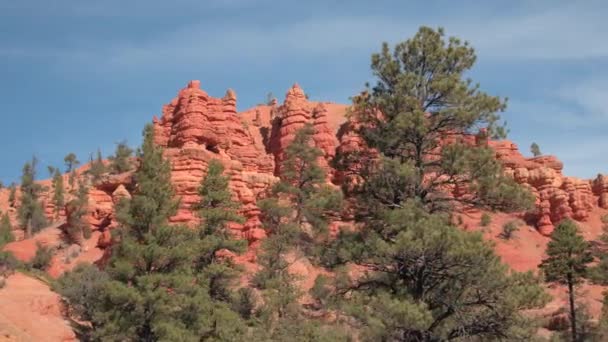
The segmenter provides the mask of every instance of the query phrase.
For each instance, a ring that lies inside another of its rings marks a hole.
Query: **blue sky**
[[[527,154],[531,142],[536,140],[545,154],[555,154],[565,162],[565,174],[587,178],[608,170],[608,138],[603,134],[608,126],[608,26],[604,22],[608,9],[608,1],[328,1],[203,0],[54,0],[0,0],[0,157],[0,178],[5,184],[18,179],[22,164],[35,154],[41,162],[40,175],[46,177],[46,165],[62,165],[65,153],[74,152],[83,160],[100,147],[104,155],[113,152],[115,143],[125,139],[132,145],[139,145],[141,129],[190,79],[200,79],[204,89],[213,96],[222,96],[227,88],[234,88],[238,97],[237,107],[242,110],[263,101],[269,91],[281,99],[290,85],[297,81],[313,99],[346,103],[371,77],[369,66],[370,54],[380,49],[381,41],[398,42],[412,36],[420,25],[443,26],[447,33],[470,41],[478,52],[478,62],[471,75],[488,93],[509,97],[509,107],[504,116],[511,130],[510,136]]]

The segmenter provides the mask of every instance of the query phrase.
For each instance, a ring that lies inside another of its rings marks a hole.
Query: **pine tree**
[[[316,254],[313,249],[322,248],[328,239],[328,224],[330,217],[341,211],[342,199],[342,193],[326,184],[326,173],[318,164],[318,160],[322,155],[322,151],[311,145],[314,132],[312,125],[308,124],[297,131],[294,139],[285,150],[285,158],[281,170],[281,180],[273,186],[270,198],[260,201],[260,206],[268,222],[267,227],[271,234],[279,234],[278,230],[286,230],[296,240],[292,240],[292,245],[301,249],[310,256]],[[288,222],[280,228],[278,222]]]
[[[506,129],[500,124],[498,112],[506,108],[505,100],[486,94],[464,76],[476,60],[474,49],[454,36],[446,42],[443,29],[435,30],[422,26],[414,37],[396,45],[393,52],[385,42],[381,52],[373,55],[371,67],[377,79],[375,86],[353,99],[352,119],[359,124],[356,130],[368,145],[380,152],[379,156],[368,155],[360,151],[339,155],[335,164],[342,169],[358,165],[362,181],[354,190],[366,199],[357,210],[362,214],[398,207],[405,199],[416,198],[430,211],[442,211],[456,204],[488,207],[510,211],[529,208],[533,203],[531,195],[511,179],[503,175],[501,164],[496,160],[494,152],[486,146],[474,146],[462,141],[463,135],[470,135],[480,128],[486,129],[484,134],[490,137],[503,137]],[[464,195],[455,198],[446,189],[467,189]]]
[[[108,159],[111,161],[110,168],[111,172],[116,174],[130,171],[132,167],[130,161],[133,151],[127,144],[127,143],[123,141],[117,144],[114,156],[110,156]]]
[[[532,324],[519,310],[542,307],[548,298],[531,273],[510,272],[479,234],[462,231],[450,222],[449,216],[457,205],[520,211],[532,205],[532,196],[503,173],[493,151],[485,146],[473,146],[462,140],[463,135],[474,133],[479,127],[486,128],[489,136],[503,136],[505,131],[496,113],[506,108],[504,101],[486,94],[463,77],[476,60],[473,48],[456,38],[443,39],[443,31],[422,27],[413,38],[398,44],[392,53],[386,43],[380,53],[372,55],[372,69],[378,80],[375,86],[353,100],[352,120],[357,123],[356,131],[376,153],[359,152],[337,156],[335,164],[339,168],[357,166],[360,178],[344,187],[355,195],[354,211],[360,227],[355,232],[342,231],[332,245],[327,247],[323,259],[327,265],[335,267],[354,263],[365,275],[361,276],[344,275],[337,278],[331,300],[339,311],[349,315],[362,327],[362,340],[417,341],[524,339],[534,335]],[[454,198],[451,189],[467,190]]]
[[[334,252],[343,263],[354,262],[366,268],[365,276],[357,278],[338,277],[334,297],[338,304],[337,308],[353,317],[365,327],[362,332],[366,341],[384,340],[405,341],[438,341],[458,339],[465,340],[524,339],[535,334],[530,321],[521,314],[520,310],[543,307],[548,297],[537,284],[538,280],[530,273],[511,272],[494,253],[491,245],[485,242],[480,234],[462,231],[457,227],[450,224],[446,216],[428,213],[419,202],[410,201],[402,204],[402,208],[387,214],[383,228],[375,230],[366,225],[356,239],[338,239],[339,243]]]
[[[540,156],[543,153],[541,153],[539,145],[537,143],[533,142],[531,145],[530,150],[534,157]]]
[[[11,184],[9,187],[9,198],[8,196],[9,205],[14,208],[15,206],[16,208],[16,188],[17,188],[15,183],[11,183]]]
[[[600,316],[598,322],[597,327],[594,333],[594,341],[604,341],[608,340],[608,292],[604,291],[603,295],[602,308]]]
[[[244,324],[228,303],[212,298],[206,284],[201,282],[202,276],[197,273],[195,266],[201,241],[195,231],[184,227],[168,225],[168,218],[176,213],[177,206],[170,178],[170,165],[163,157],[161,149],[153,144],[153,128],[149,124],[144,131],[144,142],[138,153],[141,163],[134,177],[137,185],[131,200],[123,200],[119,206],[118,215],[120,226],[117,230],[116,241],[112,248],[111,257],[106,268],[107,280],[93,286],[97,294],[92,296],[76,291],[71,305],[86,309],[84,317],[89,317],[93,328],[92,338],[102,340],[177,341],[224,340],[237,340],[243,333]],[[67,284],[63,289],[74,289],[75,282],[87,273],[83,272],[82,276]]]
[[[578,228],[574,222],[570,220],[564,220],[555,229],[551,235],[551,240],[548,245],[546,250],[547,258],[543,260],[539,266],[545,275],[546,281],[567,285],[568,289],[570,309],[570,318],[572,341],[578,341],[577,327],[576,323],[575,296],[574,288],[587,274],[587,264],[594,261],[588,244],[579,233]]]
[[[270,236],[264,240],[258,259],[261,269],[254,277],[254,284],[263,291],[264,304],[260,311],[263,323],[263,331],[266,339],[273,340],[295,339],[303,341],[312,340],[346,340],[346,335],[332,326],[331,328],[305,315],[298,301],[303,294],[296,283],[297,277],[289,272],[290,258],[299,258],[298,252],[304,252],[305,256],[316,259],[319,252],[315,249],[322,249],[328,242],[327,226],[330,216],[341,209],[342,193],[326,185],[326,174],[316,161],[323,155],[319,149],[311,145],[314,129],[310,124],[297,131],[294,139],[285,150],[285,159],[282,165],[280,181],[273,186],[269,197],[259,202],[263,223]],[[328,329],[335,333],[330,335]]]
[[[69,177],[68,181],[70,188],[70,192],[74,192],[75,188],[76,172],[75,167],[80,164],[80,162],[77,158],[77,157],[74,153],[70,153],[64,157],[64,161],[66,166],[66,173],[69,173]]]
[[[33,233],[37,232],[47,224],[42,206],[38,200],[42,188],[39,184],[35,183],[37,161],[35,157],[34,157],[31,162],[27,162],[23,168],[21,186],[21,203],[18,209],[18,216],[21,225],[25,231],[25,237],[31,237]]]
[[[53,196],[52,201],[53,201],[56,218],[58,218],[62,208],[63,208],[65,203],[64,192],[65,192],[63,180],[63,176],[58,168],[54,168],[54,172],[52,182],[53,192]]]
[[[14,241],[14,237],[12,233],[12,227],[8,212],[3,215],[0,215],[1,216],[0,221],[0,249],[5,244]]]
[[[83,238],[88,239],[90,236],[90,227],[83,217],[86,215],[88,207],[88,188],[81,179],[78,189],[76,197],[67,203],[66,208],[66,233],[70,242],[79,244],[83,244]]]
[[[66,173],[69,173],[73,171],[75,166],[79,165],[80,163],[77,158],[77,156],[73,153],[68,153],[64,158],[64,162],[66,166]]]
[[[200,242],[197,251],[196,270],[200,276],[200,281],[207,284],[211,297],[217,300],[231,301],[230,287],[238,273],[234,264],[229,258],[218,258],[218,252],[223,250],[238,253],[243,252],[246,248],[246,240],[235,240],[229,232],[228,224],[233,223],[244,223],[244,218],[237,213],[239,204],[233,201],[228,185],[228,177],[223,175],[224,167],[220,161],[214,159],[209,162],[207,174],[204,178],[198,191],[201,200],[195,206],[202,221],[199,230]]]
[[[106,167],[103,161],[103,158],[100,150],[98,148],[97,152],[96,159],[91,161],[90,166],[89,172],[91,175],[93,179],[93,181],[96,181],[100,179],[101,175],[103,175],[106,171]]]

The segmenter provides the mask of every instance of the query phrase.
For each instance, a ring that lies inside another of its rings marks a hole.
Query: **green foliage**
[[[80,163],[77,158],[77,156],[73,153],[68,153],[64,158],[64,162],[66,166],[66,173],[69,173],[73,171],[75,166],[79,165]]]
[[[318,158],[322,156],[322,151],[311,145],[314,128],[310,125],[306,125],[296,133],[294,140],[285,150],[285,158],[281,171],[281,180],[273,186],[270,197],[259,202],[263,213],[266,228],[273,234],[279,234],[288,235],[290,246],[298,248],[310,257],[320,253],[314,249],[322,248],[328,241],[328,223],[330,218],[341,210],[342,200],[342,193],[326,184],[326,175],[323,169],[317,163]]]
[[[591,280],[595,283],[603,285],[608,285],[608,215],[604,215],[601,219],[602,223],[602,234],[600,235],[598,248],[596,248],[594,252],[595,256],[599,261],[596,266],[592,266],[589,270],[589,276]]]
[[[269,106],[272,105],[273,102],[275,98],[272,92],[268,92],[266,96],[265,104]]]
[[[82,180],[79,184],[78,190],[75,198],[66,204],[66,233],[68,240],[72,243],[76,243],[81,244],[83,239],[84,238],[90,237],[91,231],[90,226],[83,217],[86,215],[88,207],[88,188]]]
[[[37,249],[34,257],[30,263],[32,268],[44,271],[49,267],[53,256],[54,250],[51,248],[38,242],[36,243]]]
[[[503,225],[501,234],[500,235],[501,238],[506,240],[510,240],[513,236],[515,232],[519,230],[519,226],[517,221],[509,221]]]
[[[95,160],[91,160],[89,172],[94,182],[100,179],[101,176],[107,171],[106,168],[105,164],[104,164],[102,155],[100,150],[98,148],[96,158]]]
[[[547,281],[552,282],[556,282],[560,284],[577,283],[587,275],[587,265],[593,260],[589,245],[580,234],[578,228],[574,222],[570,220],[563,220],[555,229],[551,235],[551,240],[548,245],[546,250],[547,258],[543,260],[539,266],[544,273]]]
[[[5,277],[13,273],[14,270],[21,266],[19,261],[17,260],[11,252],[5,251],[0,251],[0,276]]]
[[[364,340],[424,340],[429,341],[455,339],[522,339],[534,333],[529,321],[521,314],[520,310],[543,306],[548,297],[537,284],[538,280],[530,273],[510,272],[494,253],[492,247],[482,239],[481,235],[462,231],[451,225],[446,216],[427,214],[419,203],[408,202],[385,218],[387,224],[381,229],[372,230],[368,225],[362,233],[366,236],[362,241],[367,252],[359,262],[368,267],[369,271],[364,277],[352,279],[348,278],[337,283],[336,297],[340,308],[363,324]]]
[[[501,164],[496,160],[493,150],[484,146],[472,146],[459,140],[459,135],[474,133],[479,127],[485,127],[489,136],[504,136],[505,130],[499,123],[499,112],[506,108],[505,101],[485,93],[464,76],[477,60],[473,48],[454,37],[445,40],[443,30],[421,27],[414,37],[396,45],[392,52],[385,42],[381,52],[372,56],[372,70],[377,79],[375,86],[355,98],[351,115],[360,124],[357,129],[367,144],[380,152],[379,157],[363,155],[359,151],[352,155],[344,154],[337,156],[336,165],[340,168],[350,168],[352,164],[358,165],[358,172],[364,181],[354,186],[354,191],[364,198],[358,211],[364,215],[399,206],[407,199],[415,198],[431,211],[448,210],[456,201],[462,204],[500,209],[509,211],[529,208],[532,203],[532,195],[503,174]],[[466,195],[455,198],[444,192],[446,186],[469,190]],[[445,137],[455,137],[454,142],[445,145]]]
[[[65,193],[63,177],[61,173],[58,168],[54,168],[53,171],[52,185],[53,191],[53,196],[52,200],[54,205],[55,217],[58,218],[62,208],[64,207],[65,201],[64,193]]]
[[[24,165],[21,182],[21,204],[18,209],[18,215],[21,226],[24,228],[26,237],[31,237],[33,233],[37,232],[42,228],[48,224],[41,204],[38,200],[42,188],[39,184],[35,183],[37,162],[36,158],[33,158],[31,162],[28,162]]]
[[[114,156],[111,156],[108,158],[111,162],[109,167],[112,174],[117,174],[127,172],[131,170],[132,166],[130,160],[133,154],[133,150],[129,147],[125,141],[124,141],[117,144]]]
[[[602,308],[596,329],[594,333],[594,341],[604,341],[608,340],[608,292],[604,291],[603,296]]]
[[[490,215],[486,213],[483,213],[481,217],[480,224],[482,227],[486,227],[490,225],[492,220]]]
[[[3,215],[1,215],[0,222],[0,249],[7,243],[14,241],[14,237],[12,233],[12,227],[10,219],[7,212]]]
[[[228,177],[223,175],[224,168],[219,160],[214,159],[209,162],[207,175],[203,180],[198,192],[201,200],[195,207],[198,211],[199,215],[203,220],[203,224],[201,228],[205,235],[214,233],[219,236],[228,237],[228,229],[227,224],[231,222],[244,223],[244,218],[236,213],[239,207],[239,203],[233,201],[228,185],[229,180]]]
[[[12,182],[9,188],[9,198],[8,196],[9,205],[14,208],[16,205],[16,184]]]
[[[237,312],[232,310],[231,298],[225,298],[224,263],[213,256],[207,264],[201,264],[202,254],[209,251],[207,234],[182,227],[167,225],[168,218],[175,214],[178,202],[173,198],[174,194],[170,180],[170,165],[162,156],[162,150],[153,143],[153,129],[149,124],[144,131],[144,142],[138,153],[142,163],[135,174],[137,185],[131,200],[123,200],[118,211],[120,226],[116,231],[117,243],[113,245],[110,259],[102,277],[93,270],[77,270],[76,274],[63,276],[74,278],[65,281],[69,291],[63,290],[71,307],[90,321],[92,328],[89,338],[94,340],[167,341],[238,340],[243,336],[245,326]],[[74,288],[78,283],[84,283],[84,287]]]
[[[103,304],[99,295],[103,290],[109,279],[108,275],[104,272],[99,270],[96,266],[88,264],[79,264],[70,272],[64,273],[53,285],[53,290],[59,293],[71,310],[71,314],[76,318],[82,321],[95,323],[95,317],[99,309]]]
[[[551,240],[548,245],[546,251],[547,257],[542,262],[539,267],[543,272],[547,281],[567,285],[569,295],[571,332],[573,341],[578,340],[580,331],[577,331],[574,286],[580,282],[587,274],[588,265],[593,259],[589,245],[579,233],[577,225],[572,220],[563,220],[555,229],[551,235]]]
[[[238,312],[240,316],[247,320],[251,319],[253,315],[256,308],[256,300],[255,295],[253,289],[247,287],[238,289],[236,299],[233,304],[233,309]]]
[[[270,236],[264,240],[257,260],[262,269],[254,277],[253,284],[260,289],[264,304],[259,310],[265,340],[284,340],[290,338],[304,341],[330,338],[326,331],[327,326],[305,315],[298,301],[302,294],[301,290],[296,284],[297,277],[289,272],[289,267],[293,261],[305,256],[317,259],[321,253],[317,250],[329,243],[328,234],[328,226],[329,218],[341,209],[342,196],[340,192],[326,185],[326,173],[317,163],[318,158],[322,156],[322,151],[312,145],[312,137],[315,129],[310,125],[306,125],[296,133],[294,140],[285,150],[285,157],[280,172],[281,180],[273,186],[269,197],[258,202],[262,215],[262,221]],[[338,340],[344,340],[346,335],[340,333],[334,337]],[[332,326],[333,332],[338,331]]]
[[[540,156],[543,153],[541,153],[539,145],[537,143],[533,142],[531,145],[530,150],[534,157]]]

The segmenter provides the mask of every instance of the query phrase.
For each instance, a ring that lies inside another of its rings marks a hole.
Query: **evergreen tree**
[[[266,339],[273,340],[297,339],[302,341],[315,340],[346,340],[346,335],[334,326],[329,327],[305,315],[298,300],[303,294],[296,282],[298,278],[289,272],[290,260],[300,258],[299,252],[303,252],[306,256],[315,258],[318,253],[315,249],[322,249],[328,242],[327,226],[330,215],[340,210],[342,198],[341,192],[326,185],[326,174],[316,161],[323,155],[319,149],[311,145],[314,128],[310,125],[306,125],[296,133],[295,140],[285,149],[285,159],[282,165],[280,181],[273,186],[270,197],[259,202],[263,214],[262,219],[265,227],[270,235],[263,243],[258,259],[261,269],[254,277],[254,284],[263,291],[264,304],[260,311],[263,323],[263,332]]]
[[[80,181],[76,197],[67,203],[66,208],[66,234],[70,242],[79,244],[83,244],[83,238],[90,238],[90,228],[87,222],[82,218],[86,215],[88,207],[88,189],[84,182]]]
[[[33,233],[37,232],[47,224],[43,209],[41,204],[38,200],[42,188],[39,184],[35,183],[37,161],[35,157],[31,161],[26,163],[23,168],[21,186],[21,204],[18,209],[18,216],[21,225],[25,231],[25,237],[31,237]]]
[[[111,172],[116,174],[125,172],[130,171],[132,167],[130,160],[134,151],[128,146],[124,141],[117,144],[114,156],[110,156],[108,159],[111,161],[110,168]]]
[[[16,208],[16,184],[12,182],[9,188],[9,198],[8,196],[9,205],[14,208],[15,206]]]
[[[239,253],[246,249],[246,240],[236,240],[230,236],[228,224],[232,222],[237,223],[244,223],[244,218],[237,213],[239,204],[233,201],[228,186],[228,177],[223,175],[224,167],[220,161],[215,159],[210,161],[207,174],[202,181],[198,193],[201,198],[200,202],[195,206],[202,221],[199,230],[200,242],[197,251],[196,270],[200,276],[199,280],[207,284],[211,297],[217,300],[231,301],[230,287],[238,273],[232,261],[228,258],[218,258],[218,252],[222,250]]]
[[[98,148],[96,159],[91,161],[90,166],[89,172],[91,175],[93,179],[93,181],[96,181],[100,179],[101,175],[105,173],[106,171],[106,167],[103,161],[103,158],[100,150]]]
[[[75,167],[76,166],[80,164],[80,163],[77,158],[77,157],[74,153],[70,153],[64,157],[64,162],[66,166],[66,173],[69,173],[73,171]]]
[[[537,143],[533,142],[531,145],[530,150],[534,157],[540,156],[543,153],[541,153],[539,145]]]
[[[311,145],[314,132],[312,125],[308,124],[297,131],[294,139],[285,150],[285,159],[282,166],[280,181],[273,186],[270,198],[260,201],[260,205],[268,221],[267,228],[273,234],[279,234],[281,230],[295,239],[290,244],[294,247],[298,247],[311,257],[315,254],[314,248],[322,249],[328,238],[328,223],[331,216],[336,214],[341,210],[342,198],[342,193],[326,184],[326,173],[318,164],[318,160],[322,155],[322,151]],[[280,225],[281,221],[286,224]]]
[[[14,241],[14,237],[12,233],[12,226],[7,211],[4,215],[0,215],[1,216],[0,221],[0,249],[5,244]]]
[[[506,103],[501,99],[484,93],[465,76],[476,60],[474,49],[453,36],[446,43],[443,29],[435,30],[422,26],[414,37],[396,45],[392,52],[385,42],[381,52],[373,55],[371,67],[377,79],[375,86],[355,98],[351,116],[358,125],[357,131],[368,145],[380,152],[378,156],[357,152],[339,155],[336,161],[338,168],[348,168],[356,164],[363,182],[353,188],[366,199],[357,210],[362,214],[398,207],[406,199],[415,198],[431,211],[449,209],[454,204],[481,206],[505,210],[517,210],[529,208],[533,202],[531,195],[511,179],[503,175],[501,164],[496,160],[494,151],[486,146],[473,146],[462,141],[462,137],[473,133],[480,128],[484,128],[486,137],[503,137],[506,129],[500,124],[498,112],[506,109]],[[467,189],[464,195],[454,198],[446,189]]]
[[[75,167],[80,164],[80,162],[77,158],[77,157],[74,153],[70,153],[64,157],[64,161],[66,166],[66,173],[69,173],[69,177],[68,181],[70,188],[70,192],[74,192],[75,188],[76,172]]]
[[[604,341],[608,340],[608,292],[604,291],[603,296],[602,308],[600,316],[598,322],[597,327],[594,333],[594,341]]]
[[[54,172],[52,182],[53,192],[53,196],[52,201],[53,201],[56,218],[58,218],[62,208],[63,208],[65,203],[64,192],[65,192],[63,180],[63,176],[58,168],[54,168]]]
[[[568,289],[570,309],[570,318],[572,341],[574,342],[578,341],[577,325],[575,305],[575,293],[574,288],[587,274],[587,265],[594,260],[589,248],[589,245],[578,232],[578,228],[574,222],[570,220],[564,220],[555,229],[551,235],[551,240],[548,245],[546,250],[547,258],[543,260],[539,266],[545,275],[547,281],[567,285]]]
[[[531,322],[519,311],[544,305],[548,298],[531,273],[510,272],[479,234],[461,231],[450,222],[448,213],[459,205],[508,210],[527,209],[532,203],[532,196],[503,173],[493,151],[485,146],[473,146],[461,139],[482,127],[490,137],[505,136],[497,112],[505,108],[504,100],[486,94],[463,77],[476,60],[473,48],[456,38],[443,39],[443,31],[422,27],[413,38],[397,45],[392,53],[386,43],[380,53],[372,55],[372,69],[378,80],[375,86],[354,99],[352,117],[358,124],[355,129],[373,151],[339,155],[334,163],[340,168],[355,167],[360,178],[344,187],[356,194],[354,211],[361,227],[355,232],[342,231],[334,243],[326,249],[324,260],[330,267],[355,263],[365,275],[337,277],[332,301],[340,311],[349,314],[363,327],[362,340],[376,341],[513,340],[529,338],[534,332]],[[452,196],[452,189],[464,190],[464,195]]]
[[[542,307],[548,298],[531,273],[510,272],[495,254],[490,244],[486,243],[480,234],[462,231],[457,227],[450,224],[448,218],[442,215],[428,214],[420,203],[410,201],[388,214],[383,229],[373,230],[366,226],[357,239],[339,239],[335,254],[342,262],[353,261],[366,268],[365,275],[359,278],[341,277],[337,280],[335,299],[339,309],[357,319],[363,326],[363,340],[414,341],[473,340],[515,340],[528,338],[535,333],[531,323],[519,310]]]
[[[163,158],[162,150],[153,143],[153,129],[149,124],[144,131],[144,142],[138,154],[142,162],[134,176],[137,185],[131,200],[123,200],[118,211],[120,226],[116,236],[117,242],[112,248],[111,257],[105,270],[109,278],[99,285],[93,285],[98,296],[74,295],[72,305],[85,309],[93,327],[92,338],[102,340],[172,341],[237,340],[243,333],[244,326],[237,313],[231,310],[231,304],[211,298],[208,283],[201,282],[202,276],[198,274],[196,268],[201,241],[195,231],[182,227],[167,225],[168,218],[176,212],[178,202],[173,198],[174,194],[170,180],[170,164]],[[76,284],[69,282],[66,288],[73,288]]]

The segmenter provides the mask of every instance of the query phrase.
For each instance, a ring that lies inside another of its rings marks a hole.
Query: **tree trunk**
[[[575,342],[577,341],[576,318],[575,306],[574,297],[573,283],[572,274],[568,273],[567,277],[568,289],[569,293],[570,315],[571,327],[572,341]]]

